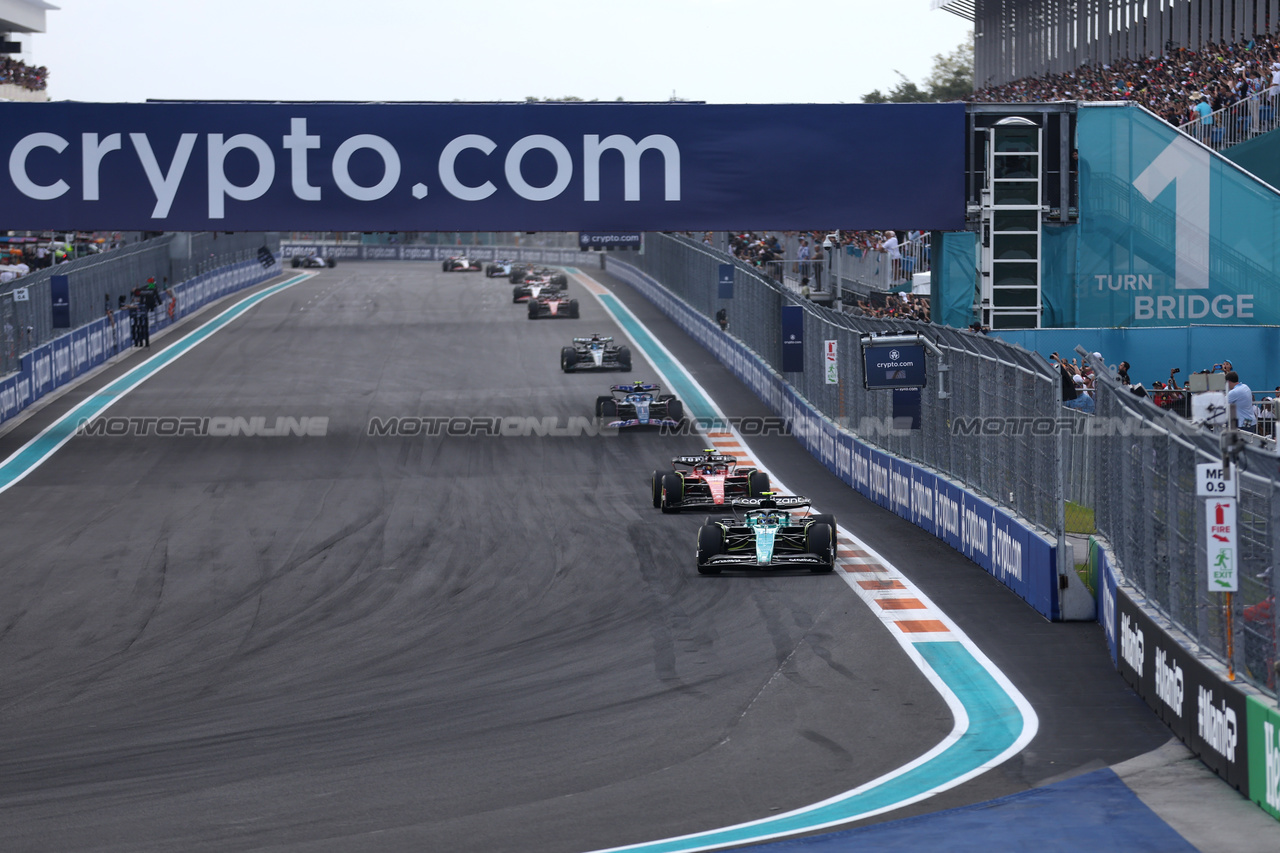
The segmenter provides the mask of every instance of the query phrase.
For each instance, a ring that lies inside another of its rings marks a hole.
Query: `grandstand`
[[[1107,65],[1123,59],[1159,55],[1177,48],[1199,51],[1207,45],[1246,41],[1257,35],[1280,33],[1280,0],[1026,0],[933,0],[933,6],[969,19],[974,23],[974,82],[978,89],[1045,74],[1063,74],[1085,65]]]
[[[5,0],[0,6],[0,100],[17,101],[49,101],[47,90],[48,71],[42,66],[33,65],[18,57],[24,51],[20,36],[46,32],[46,11],[59,9],[43,0]]]

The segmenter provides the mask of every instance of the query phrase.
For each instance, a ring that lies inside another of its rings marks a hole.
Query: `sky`
[[[932,71],[935,54],[948,54],[965,41],[972,24],[923,0],[841,0],[793,5],[755,0],[439,0],[109,0],[50,0],[60,10],[47,12],[47,33],[22,37],[25,61],[48,67],[50,99],[96,102],[140,102],[148,99],[406,101],[523,101],[526,97],[645,101],[679,99],[717,103],[857,103],[872,90],[888,91],[900,81],[895,70],[918,84]]]

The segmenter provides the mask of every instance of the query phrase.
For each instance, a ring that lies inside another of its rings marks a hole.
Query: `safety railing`
[[[1243,100],[1209,114],[1207,123],[1201,116],[1180,125],[1178,129],[1217,150],[1223,150],[1275,129],[1280,115],[1280,94],[1268,94],[1264,92]]]

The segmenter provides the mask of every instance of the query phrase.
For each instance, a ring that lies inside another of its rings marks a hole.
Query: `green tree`
[[[899,83],[886,94],[877,89],[863,96],[862,102],[871,104],[884,103],[915,103],[959,100],[973,92],[973,36],[971,32],[966,40],[948,55],[938,54],[934,56],[934,65],[922,88],[898,71]]]

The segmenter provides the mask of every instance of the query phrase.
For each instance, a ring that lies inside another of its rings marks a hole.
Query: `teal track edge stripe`
[[[951,786],[958,778],[977,773],[1014,747],[1024,731],[1023,709],[962,642],[918,642],[911,646],[949,689],[963,708],[968,722],[945,748],[924,760],[825,801],[784,815],[679,837],[610,849],[651,853],[680,853],[756,843],[847,823],[899,807]],[[603,293],[596,296],[615,320],[657,365],[687,409],[696,418],[716,418],[715,406],[698,388],[681,364],[672,359],[616,295]]]
[[[0,464],[0,492],[5,491],[28,475],[73,437],[80,424],[99,415],[139,384],[159,371],[262,301],[279,292],[312,276],[299,275],[243,299],[111,382],[74,407]]]
[[[962,735],[940,754],[891,778],[879,780],[814,805],[772,818],[680,837],[616,848],[647,853],[680,853],[749,844],[847,823],[916,799],[967,773],[977,770],[1009,748],[1021,733],[1023,721],[1020,710],[980,662],[959,642],[928,642],[915,645],[930,667],[940,674],[962,704],[969,718],[969,725]]]
[[[597,295],[616,321],[647,354],[663,373],[672,387],[668,389],[682,401],[688,414],[699,420],[714,419],[716,415],[714,405],[688,377],[684,369],[668,356],[659,344],[617,297],[607,293]]]

